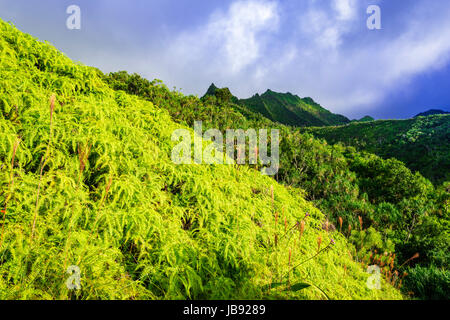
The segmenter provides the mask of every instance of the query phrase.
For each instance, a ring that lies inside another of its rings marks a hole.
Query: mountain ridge
[[[272,121],[287,125],[299,127],[308,126],[326,126],[350,123],[349,119],[343,115],[335,114],[324,108],[310,97],[301,98],[297,95],[289,92],[281,93],[268,89],[262,94],[257,93],[249,98],[240,99],[231,94],[231,101],[262,115]],[[213,82],[203,97],[214,95],[221,90],[230,90],[227,88],[218,89]]]
[[[415,118],[423,116],[427,116],[443,114],[450,114],[450,112],[445,111],[440,109],[430,109],[430,110],[420,113],[413,117]]]
[[[367,122],[374,121],[376,120],[372,117],[368,115],[365,116],[358,120],[356,119],[351,121],[354,122]]]

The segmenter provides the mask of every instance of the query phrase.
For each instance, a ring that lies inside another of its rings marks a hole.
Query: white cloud
[[[357,4],[355,0],[332,0],[332,3],[334,8],[338,15],[337,18],[339,20],[350,20],[356,17],[356,12]]]
[[[383,59],[391,66],[386,72],[386,80],[395,79],[402,77],[416,74],[425,71],[430,68],[437,68],[448,62],[450,55],[450,22],[446,22],[441,25],[437,25],[428,29],[426,33],[421,32],[421,27],[415,28],[408,32],[388,46],[383,51]]]
[[[362,108],[373,107],[376,103],[380,103],[390,93],[407,86],[410,81],[417,75],[436,70],[448,64],[450,60],[450,22],[447,17],[450,12],[450,8],[442,8],[441,12],[436,13],[432,22],[425,14],[413,15],[411,14],[402,32],[398,36],[387,38],[342,52],[342,60],[348,57],[347,61],[342,63],[342,68],[337,68],[329,74],[333,74],[339,72],[350,80],[336,85],[344,92],[350,92],[348,96],[341,93],[341,99],[331,96],[327,99],[329,103],[344,111],[348,111],[358,106]],[[419,5],[416,12],[420,12],[425,8]]]
[[[318,6],[317,0],[310,0],[310,7],[306,14],[299,16],[300,25],[301,31],[309,35],[320,47],[335,49],[341,45],[343,36],[352,30],[355,20],[358,7],[358,3],[353,0],[334,0],[327,6]]]
[[[216,72],[232,75],[240,72],[261,57],[266,42],[267,34],[277,30],[279,19],[277,3],[272,1],[262,1],[249,0],[233,2],[227,12],[216,12],[211,16],[207,25],[200,28],[182,33],[175,41],[171,51],[176,52],[179,64],[201,61]]]
[[[406,87],[416,75],[435,70],[448,64],[450,60],[450,33],[449,6],[435,3],[434,7],[430,9],[430,2],[423,1],[415,5],[403,8],[410,14],[403,16],[401,22],[379,31],[369,31],[364,29],[366,16],[361,4],[351,0],[335,0],[327,6],[320,6],[318,0],[311,0],[309,9],[297,18],[301,21],[299,34],[303,35],[302,44],[298,46],[297,56],[290,65],[281,72],[275,68],[266,71],[278,80],[266,80],[267,85],[277,87],[282,83],[285,90],[313,97],[324,106],[334,111],[348,114],[364,112],[369,112],[379,104],[391,93]],[[433,20],[429,19],[429,12],[433,12]],[[356,12],[361,12],[360,17]]]

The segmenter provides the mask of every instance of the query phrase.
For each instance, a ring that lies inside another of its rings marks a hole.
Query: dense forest
[[[303,129],[262,113],[233,96],[229,90],[216,88],[201,98],[170,90],[159,80],[150,81],[124,72],[104,74],[97,69],[74,63],[53,47],[19,31],[15,27],[0,21],[0,202],[2,209],[0,228],[0,299],[400,299],[405,298],[446,299],[450,296],[449,247],[449,183],[445,175],[435,184],[397,159],[385,159],[357,145],[332,144]],[[193,122],[203,120],[203,129],[254,128],[277,128],[281,131],[280,169],[274,178],[261,175],[257,165],[176,165],[170,159],[173,131],[180,128],[192,130]],[[264,104],[277,99],[297,99],[319,111],[315,118],[325,126],[323,111],[311,100],[268,91]],[[66,287],[67,269],[73,264],[82,271],[81,290],[71,291]],[[375,264],[381,267],[381,290],[367,287],[367,267]],[[300,117],[300,110],[290,110]]]
[[[437,186],[450,180],[450,115],[446,114],[437,115],[421,116],[405,120],[380,120],[372,122],[358,123],[352,123],[348,125],[335,127],[309,128],[304,129],[317,137],[326,139],[331,145],[339,142],[376,154],[385,159],[395,158],[401,161],[414,172],[418,171]]]

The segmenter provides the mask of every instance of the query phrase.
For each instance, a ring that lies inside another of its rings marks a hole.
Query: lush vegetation
[[[437,109],[431,109],[427,111],[417,114],[415,117],[427,116],[441,114],[450,114],[450,112],[445,111]]]
[[[106,77],[96,69],[75,64],[49,44],[40,42],[0,20],[0,202],[2,210],[0,226],[0,299],[261,299],[397,299],[403,297],[392,285],[398,278],[382,277],[382,290],[371,290],[365,285],[368,275],[357,259],[352,245],[341,233],[328,227],[325,215],[305,199],[305,192],[296,186],[283,186],[249,167],[220,165],[176,165],[169,159],[174,143],[170,136],[175,129],[188,127],[172,122],[171,115],[204,116],[211,124],[234,125],[267,121],[235,105],[215,114],[223,102],[212,96],[204,101],[169,91],[159,82],[150,83],[136,77],[127,78],[130,82],[121,84],[116,78],[105,83]],[[71,292],[66,286],[67,266],[76,265],[81,269],[81,290]],[[135,94],[153,94],[154,103],[110,87],[118,85]],[[330,149],[309,137],[304,143],[323,147],[322,163],[326,161]]]
[[[382,120],[364,123],[353,123],[344,126],[320,128],[308,128],[304,130],[313,134],[317,137],[326,139],[331,145],[340,142],[378,155],[384,158],[395,158],[403,162],[413,171],[417,171],[437,185],[450,180],[450,115],[436,115],[405,120]]]
[[[448,269],[450,243],[448,205],[449,198],[448,187],[435,188],[430,182],[418,173],[413,173],[401,162],[395,159],[385,160],[375,155],[358,151],[353,147],[346,147],[340,144],[330,145],[323,141],[318,140],[294,127],[289,127],[274,123],[249,109],[237,104],[228,89],[214,88],[215,95],[208,94],[201,99],[170,91],[157,80],[150,82],[137,75],[129,75],[123,71],[105,76],[107,82],[115,89],[138,95],[167,109],[175,121],[192,126],[195,120],[204,120],[206,128],[218,128],[222,130],[229,128],[254,128],[277,127],[282,131],[280,171],[275,178],[282,184],[292,187],[300,187],[306,190],[306,198],[316,204],[326,215],[326,226],[341,231],[353,245],[352,250],[357,260],[367,265],[374,263],[380,264],[387,279],[398,278],[397,285],[401,287],[403,278],[415,265],[443,270],[437,275],[445,275]],[[422,296],[422,291],[408,289],[405,293],[414,292],[418,298],[426,298],[435,297],[440,295]],[[449,290],[444,278],[445,297],[449,297]],[[416,277],[409,281],[409,289],[415,285]],[[433,232],[428,231],[432,226]]]
[[[358,120],[352,120],[352,122],[368,122],[376,120],[370,116],[364,116],[364,117]]]
[[[229,100],[236,104],[244,106],[255,113],[260,114],[274,122],[294,126],[324,126],[345,124],[351,122],[346,117],[332,113],[316,103],[313,99],[308,97],[303,99],[290,93],[279,93],[269,90],[261,95],[257,94],[250,98],[246,99],[238,99],[230,93]],[[207,91],[206,96],[217,96],[216,91],[225,90],[217,88],[213,83]]]

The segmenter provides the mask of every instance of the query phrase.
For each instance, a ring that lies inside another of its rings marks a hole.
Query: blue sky
[[[13,22],[18,28],[43,40],[48,40],[74,60],[97,67],[106,72],[122,70],[138,73],[149,79],[160,78],[170,87],[176,87],[187,94],[203,95],[212,81],[218,86],[228,86],[237,97],[245,98],[268,89],[311,97],[331,111],[356,119],[368,114],[378,118],[406,118],[431,108],[450,110],[450,0],[228,0],[43,0],[39,1],[19,0],[0,0],[0,18]],[[370,30],[366,27],[367,7],[373,3],[381,7],[382,30]],[[81,30],[67,30],[66,25],[66,8],[73,3],[81,8]]]

